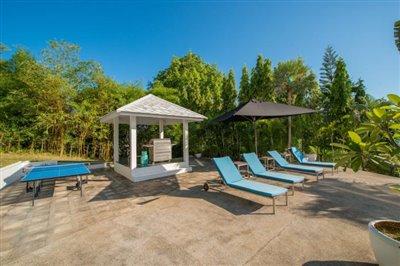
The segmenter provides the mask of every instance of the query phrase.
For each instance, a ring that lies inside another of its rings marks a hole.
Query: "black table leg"
[[[34,201],[36,193],[36,183],[37,182],[33,181],[33,188],[32,193],[33,191],[32,195],[33,193],[32,198],[32,206],[34,206]]]
[[[80,190],[81,198],[82,196],[83,185],[82,182],[82,176],[79,176]]]

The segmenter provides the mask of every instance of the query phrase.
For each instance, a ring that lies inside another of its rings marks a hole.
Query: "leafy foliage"
[[[399,51],[400,53],[400,20],[399,20],[394,23],[394,32],[395,44],[397,48]]]
[[[228,76],[223,78],[223,84],[221,96],[222,98],[222,110],[228,110],[233,109],[236,105],[237,93],[235,81],[235,76],[233,70],[230,70]]]
[[[370,170],[377,167],[384,172],[388,172],[393,175],[400,176],[400,96],[391,94],[387,97],[393,104],[374,108],[371,112],[367,112],[368,121],[363,123],[355,131],[349,131],[346,143],[333,143],[330,145],[345,150],[345,154],[338,156],[338,166],[351,167],[354,171],[358,171],[361,167],[362,170]]]
[[[336,68],[329,98],[329,109],[327,113],[328,120],[329,122],[336,121],[343,121],[344,116],[350,114],[351,99],[351,93],[352,85],[343,59],[339,58],[336,65]]]
[[[109,125],[99,123],[98,119],[103,115],[141,96],[145,95],[145,91],[138,86],[130,84],[122,85],[117,83],[103,74],[99,65],[93,62],[79,60],[79,46],[63,41],[59,42],[51,41],[48,47],[43,51],[41,60],[37,60],[26,51],[21,49],[17,50],[9,60],[1,60],[0,77],[0,137],[1,149],[7,151],[18,151],[24,149],[34,151],[58,153],[59,156],[74,155],[105,159],[109,159],[112,146],[110,139],[111,129]]]
[[[277,66],[274,70],[274,85],[276,97],[278,102],[303,106],[308,106],[313,105],[319,96],[318,85],[315,75],[304,63],[303,59],[299,57],[295,60],[289,60],[285,62],[279,62]]]
[[[334,47],[328,46],[323,57],[323,61],[322,66],[320,69],[320,78],[319,83],[320,81],[321,90],[324,92],[329,92],[329,91],[334,79],[334,73],[335,73],[338,56],[333,48]]]
[[[154,81],[167,88],[173,88],[177,90],[181,105],[191,108],[193,111],[201,113],[208,116],[212,116],[216,113],[220,112],[222,107],[222,100],[221,96],[224,76],[222,72],[217,69],[216,65],[211,65],[204,62],[200,56],[196,55],[192,52],[190,52],[181,58],[174,57],[169,67],[164,70],[159,72]],[[154,83],[150,85],[154,88]]]
[[[264,59],[262,55],[258,55],[256,63],[256,66],[252,69],[251,73],[250,82],[250,90],[247,99],[267,100],[274,100],[273,80],[272,63],[268,58]]]
[[[320,160],[331,160],[332,156],[339,158],[339,163],[348,167],[375,170],[398,175],[399,117],[399,96],[390,95],[389,100],[375,99],[365,93],[365,87],[361,78],[356,82],[351,81],[343,59],[337,57],[336,53],[330,46],[325,53],[319,89],[315,75],[301,58],[277,63],[273,69],[271,61],[261,55],[257,56],[254,66],[249,69],[244,65],[240,78],[239,93],[236,88],[234,71],[223,73],[216,65],[205,62],[200,56],[191,52],[181,57],[173,57],[169,66],[158,73],[145,91],[140,84],[120,84],[104,74],[100,65],[96,62],[81,60],[79,56],[80,47],[65,41],[51,41],[43,51],[41,58],[35,58],[28,51],[17,49],[8,60],[0,59],[0,151],[15,151],[48,152],[62,156],[73,156],[110,159],[112,147],[112,130],[110,125],[99,123],[100,117],[146,94],[150,93],[205,115],[210,118],[202,123],[190,123],[190,153],[200,152],[207,156],[229,155],[239,159],[241,153],[254,150],[253,124],[246,122],[225,124],[211,122],[214,117],[252,99],[266,100],[323,110],[317,114],[292,117],[292,135],[293,145],[301,146],[305,151],[316,150]],[[263,152],[270,149],[283,150],[287,147],[287,118],[257,121],[259,151]],[[175,142],[174,156],[182,156],[182,130],[180,124],[165,127],[165,134]],[[138,137],[139,145],[158,134],[158,128],[154,126],[139,126]],[[125,154],[128,128],[120,125],[121,154]],[[10,49],[0,42],[0,53],[5,53]]]
[[[247,66],[244,66],[242,70],[242,74],[240,82],[239,101],[240,105],[241,104],[248,102],[250,99],[251,101],[250,88],[250,84],[249,75],[248,71]]]

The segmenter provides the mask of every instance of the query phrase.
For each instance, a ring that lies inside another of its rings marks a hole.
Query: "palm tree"
[[[306,95],[310,94],[311,91],[317,89],[318,85],[316,78],[313,72],[304,64],[303,60],[300,57],[295,60],[291,60],[284,62],[279,62],[277,66],[274,70],[274,77],[275,89],[279,96],[278,98],[278,102],[282,102],[291,105],[294,103],[297,105],[306,105],[306,102],[301,102],[300,99],[302,100],[307,99]],[[291,117],[288,117],[288,148],[291,148],[292,122]]]

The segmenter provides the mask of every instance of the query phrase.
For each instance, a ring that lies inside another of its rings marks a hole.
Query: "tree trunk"
[[[64,147],[65,149],[64,144],[65,146],[64,137],[64,132],[62,129],[60,136],[60,153],[59,153],[61,158],[63,157],[64,153]]]
[[[255,146],[255,152],[257,155],[258,157],[258,144],[257,131],[257,127],[255,119],[253,119],[254,134]]]
[[[78,149],[78,157],[81,157],[83,154],[83,144],[84,136],[81,134],[79,138]]]
[[[33,153],[34,151],[35,144],[35,140],[32,140],[30,148],[30,152]]]
[[[240,134],[240,125],[235,125],[236,135],[236,145],[238,154],[240,154],[241,137]]]
[[[92,145],[92,157],[97,158],[96,154],[97,148],[97,146],[93,140]]]
[[[87,155],[89,155],[89,151],[90,145],[89,144],[87,145],[86,146],[85,158],[86,158],[90,157]]]
[[[291,145],[291,141],[292,133],[291,129],[292,123],[291,117],[289,115],[288,120],[288,149],[290,149]],[[288,105],[291,105],[291,97],[292,92],[289,86],[288,91],[288,100],[287,98]]]
[[[221,140],[222,149],[219,150],[217,154],[219,156],[222,152],[222,154],[226,154],[225,146],[224,133],[224,129],[223,127],[219,127],[219,125],[217,125],[217,129],[215,130],[218,130],[221,134],[220,140]],[[215,141],[218,147],[218,137]]]

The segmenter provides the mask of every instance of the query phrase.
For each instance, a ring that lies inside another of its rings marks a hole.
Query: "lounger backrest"
[[[268,151],[268,154],[279,164],[277,165],[284,166],[290,164],[276,151]]]
[[[303,162],[304,158],[304,156],[302,152],[296,147],[291,147],[290,150],[292,154],[296,159],[297,161],[302,162]]]
[[[252,153],[245,153],[242,155],[244,159],[247,163],[248,164],[250,169],[254,174],[263,173],[265,172],[265,168],[264,167],[260,161],[255,153],[254,152]]]
[[[219,173],[225,182],[226,184],[230,184],[234,183],[243,179],[240,173],[234,164],[230,157],[226,156],[227,157],[213,158],[213,161],[217,168]]]

